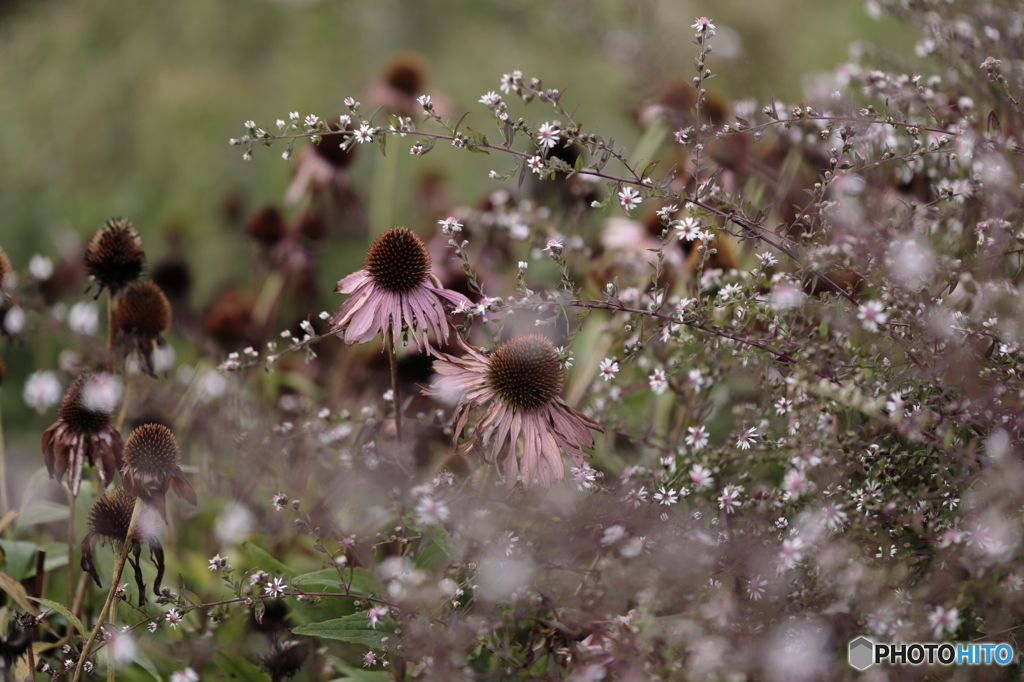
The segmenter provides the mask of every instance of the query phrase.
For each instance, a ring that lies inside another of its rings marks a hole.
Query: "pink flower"
[[[581,447],[593,447],[594,441],[589,429],[601,431],[601,426],[568,405],[560,396],[564,378],[558,355],[551,341],[539,335],[528,335],[515,338],[499,346],[488,356],[455,337],[466,353],[461,359],[443,353],[434,364],[434,370],[443,377],[427,390],[428,394],[437,395],[453,391],[463,392],[454,414],[454,438],[457,444],[466,427],[470,411],[489,403],[477,426],[474,439],[459,446],[458,451],[462,455],[480,444],[501,469],[507,487],[512,487],[520,475],[526,487],[536,484],[547,487],[565,476],[560,451],[565,451],[577,467],[582,467],[585,454]],[[516,456],[520,439],[523,443],[521,455]]]
[[[447,302],[453,306],[472,303],[460,293],[445,289],[431,270],[430,256],[419,237],[404,227],[396,227],[385,232],[374,241],[367,253],[364,268],[353,273],[338,282],[335,293],[352,294],[331,319],[332,333],[343,333],[346,344],[365,343],[381,332],[390,333],[395,342],[406,328],[414,344],[419,349],[426,348],[428,326],[444,341],[448,340],[449,328],[443,302]]]

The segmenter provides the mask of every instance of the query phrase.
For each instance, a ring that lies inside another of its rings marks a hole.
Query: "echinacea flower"
[[[332,333],[343,332],[346,344],[365,343],[381,332],[391,335],[393,341],[397,341],[404,328],[409,330],[411,339],[417,348],[427,348],[427,332],[430,327],[441,340],[447,341],[449,334],[448,323],[443,303],[472,305],[463,294],[445,289],[431,270],[431,259],[426,247],[417,235],[404,227],[395,227],[383,233],[372,243],[367,253],[363,269],[356,271],[338,282],[335,292],[351,295],[331,319]]]
[[[61,482],[67,472],[69,489],[76,498],[80,488],[83,468],[86,460],[96,468],[102,490],[113,481],[115,473],[121,468],[123,445],[121,435],[111,422],[112,413],[117,401],[86,399],[90,395],[103,392],[95,389],[105,388],[101,384],[113,381],[112,377],[105,375],[82,374],[68,387],[58,409],[58,421],[42,433],[41,444],[45,463],[51,478]]]
[[[289,679],[295,676],[305,664],[310,654],[311,648],[309,641],[297,639],[284,641],[275,638],[272,642],[270,652],[259,657],[262,669],[271,675],[271,680],[282,680]]]
[[[106,542],[116,549],[122,546],[126,539],[135,505],[135,499],[124,487],[117,487],[98,499],[90,513],[90,530],[83,540],[81,547],[82,554],[81,563],[82,569],[93,577],[98,587],[103,588],[93,560],[93,545],[97,537]],[[164,571],[164,551],[156,535],[154,522],[143,516],[137,520],[133,533],[128,561],[132,564],[138,589],[140,607],[145,604],[145,592],[143,578],[139,564],[142,541],[147,541],[157,572],[153,585],[154,593],[160,595],[160,585]],[[140,510],[140,514],[146,514],[146,510]]]
[[[167,427],[159,424],[145,424],[133,430],[124,446],[124,463],[121,470],[123,484],[129,493],[156,508],[166,522],[166,508],[165,497],[169,488],[173,488],[177,495],[193,505],[198,504],[195,492],[179,467],[180,452],[173,434]]]
[[[130,350],[136,351],[141,357],[142,367],[147,374],[154,376],[152,356],[155,347],[161,348],[167,345],[162,336],[170,327],[172,318],[170,303],[160,287],[151,281],[139,281],[131,284],[121,298],[116,309],[115,324],[118,336],[125,341]]]
[[[560,451],[565,451],[577,467],[582,467],[585,454],[581,447],[593,447],[594,441],[589,429],[602,430],[598,424],[570,406],[560,397],[564,376],[555,347],[548,339],[538,335],[526,335],[506,342],[487,355],[456,338],[467,354],[459,358],[442,353],[434,363],[434,370],[443,377],[427,390],[435,396],[450,391],[464,391],[454,413],[454,439],[457,444],[465,429],[470,411],[489,403],[476,429],[476,437],[457,448],[462,455],[479,442],[498,465],[508,487],[512,487],[520,475],[526,488],[536,483],[546,487],[563,478],[564,472]],[[520,439],[522,443],[522,455],[517,455]]]
[[[118,218],[110,220],[95,234],[88,244],[84,260],[86,269],[92,280],[98,287],[97,298],[104,288],[116,293],[139,277],[143,268],[145,256],[141,240],[136,229],[130,221]]]

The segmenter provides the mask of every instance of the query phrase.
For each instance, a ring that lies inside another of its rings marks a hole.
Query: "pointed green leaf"
[[[339,578],[338,570],[328,568],[317,571],[300,575],[292,579],[292,584],[300,584],[305,587],[314,586],[342,587],[349,583],[349,593],[357,595],[369,596],[383,594],[384,586],[379,577],[373,572],[363,568],[344,569],[345,583]]]
[[[258,568],[271,573],[275,573],[281,575],[285,574],[291,576],[298,575],[297,571],[291,568],[280,561],[261,548],[249,541],[242,542],[242,549]]]
[[[47,599],[28,596],[26,598],[41,604],[47,608],[54,610],[62,614],[70,624],[74,626],[79,633],[83,635],[87,634],[80,620],[68,609],[63,604]]]
[[[388,637],[393,638],[393,633],[381,624],[375,629],[370,626],[370,620],[364,612],[345,617],[311,624],[293,628],[292,633],[342,641],[378,649],[383,646],[383,638]]]

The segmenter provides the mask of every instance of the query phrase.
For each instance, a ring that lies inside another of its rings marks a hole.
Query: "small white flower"
[[[695,427],[687,427],[688,434],[685,439],[685,444],[692,446],[694,450],[698,450],[704,447],[708,443],[709,435],[706,429],[702,424]]]
[[[707,17],[699,17],[691,27],[695,29],[700,33],[710,32],[713,33],[716,27]]]
[[[674,225],[678,231],[677,237],[679,240],[692,241],[696,240],[701,236],[702,232],[700,225],[693,217],[688,217],[678,222]]]
[[[743,486],[726,485],[721,494],[718,498],[719,508],[725,510],[727,514],[733,513],[735,508],[739,508],[742,504],[739,498],[743,491]]]
[[[183,616],[178,609],[172,607],[165,615],[166,622],[175,630],[180,622],[183,620]]]
[[[787,414],[792,410],[793,406],[793,401],[785,397],[782,397],[774,404],[776,409],[776,414],[781,415]]]
[[[736,442],[736,447],[742,450],[749,450],[752,444],[755,442],[758,435],[756,427],[752,427],[741,433]]]
[[[421,143],[416,143],[411,146],[410,151],[410,155],[420,155],[424,152],[424,147]]]
[[[311,114],[305,117],[305,124],[310,127],[316,126],[319,121],[318,116]]]
[[[92,336],[97,333],[99,325],[99,313],[96,305],[91,302],[77,302],[69,309],[67,320],[68,326],[72,331],[85,336]]]
[[[61,384],[54,372],[47,370],[40,370],[32,373],[27,379],[23,391],[23,398],[26,404],[35,409],[41,414],[60,401],[63,391]]]
[[[625,212],[628,213],[633,208],[643,203],[638,191],[630,187],[625,187],[618,193],[620,204]]]
[[[287,588],[287,584],[283,578],[278,577],[264,586],[264,591],[266,595],[276,598],[282,596]]]
[[[501,96],[493,91],[489,91],[484,95],[480,98],[479,102],[484,104],[492,108],[498,105],[502,101]]]
[[[53,261],[49,258],[39,254],[34,254],[29,261],[29,271],[33,278],[39,281],[44,281],[49,279],[52,275],[54,268]]]
[[[880,300],[872,300],[859,307],[857,318],[862,321],[864,328],[873,332],[878,331],[879,326],[885,324],[888,318],[885,305]]]
[[[659,503],[666,506],[670,506],[678,502],[678,496],[677,492],[671,489],[666,490],[663,486],[653,495],[653,499]]]
[[[431,98],[429,95],[421,95],[416,100],[423,108],[427,110],[432,110],[433,106]]]
[[[200,682],[200,676],[190,667],[188,667],[183,670],[172,673],[170,680],[173,682]]]
[[[559,141],[559,129],[547,121],[539,127],[537,134],[537,143],[539,147],[551,149],[555,147]]]
[[[425,496],[421,498],[416,507],[416,512],[419,522],[423,525],[440,525],[450,517],[450,511],[446,504],[442,502],[434,500],[431,496]]]
[[[18,336],[24,331],[26,324],[26,316],[22,306],[14,305],[8,309],[3,319],[3,325],[4,331],[13,336]]]
[[[713,476],[711,470],[699,464],[694,464],[691,469],[689,476],[691,482],[695,489],[699,489],[709,487],[713,484]]]
[[[630,491],[621,501],[632,504],[634,508],[640,507],[642,503],[646,502],[647,496],[647,491],[644,485],[637,489],[631,489]]]
[[[361,144],[373,141],[373,129],[365,123],[360,125],[359,129],[354,132],[354,135],[357,142]]]
[[[762,266],[767,268],[775,265],[779,262],[772,253],[767,251],[757,254],[757,257],[760,261]]]
[[[505,93],[509,93],[512,88],[516,87],[515,85],[516,81],[522,78],[522,73],[517,70],[509,74],[503,74],[500,83],[500,90]]]
[[[599,374],[606,382],[613,378],[619,371],[619,364],[610,358],[606,358],[601,361],[599,368]]]
[[[761,599],[765,592],[765,588],[769,582],[765,579],[762,579],[759,574],[752,579],[748,580],[746,586],[748,595],[752,600],[757,601]]]
[[[367,615],[371,623],[371,627],[375,629],[377,623],[379,622],[388,614],[389,610],[386,606],[371,607],[367,612]]]
[[[783,540],[782,548],[778,557],[779,563],[786,568],[794,568],[803,558],[802,549],[804,545],[803,540],[798,537]]]
[[[573,480],[578,486],[579,492],[584,492],[593,488],[594,486],[593,482],[597,479],[594,470],[585,461],[582,467],[572,467],[570,472]]]
[[[938,640],[942,635],[944,631],[954,635],[958,629],[961,622],[959,616],[958,608],[954,607],[946,610],[942,607],[937,607],[928,617],[929,624],[933,629],[933,637]]]
[[[527,160],[527,165],[533,173],[540,174],[544,167],[544,161],[542,157],[535,155]]]
[[[295,111],[289,113],[289,119],[294,122],[298,122],[300,118],[300,116],[299,112]]]
[[[648,377],[650,388],[657,396],[663,394],[668,387],[667,377],[664,369],[659,367]]]

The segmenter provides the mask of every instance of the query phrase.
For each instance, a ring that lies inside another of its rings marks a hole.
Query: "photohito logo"
[[[1005,643],[906,643],[896,644],[876,643],[862,636],[849,643],[848,656],[849,664],[857,670],[862,671],[875,664],[906,665],[1008,665],[1014,659],[1014,652],[1011,646]]]

